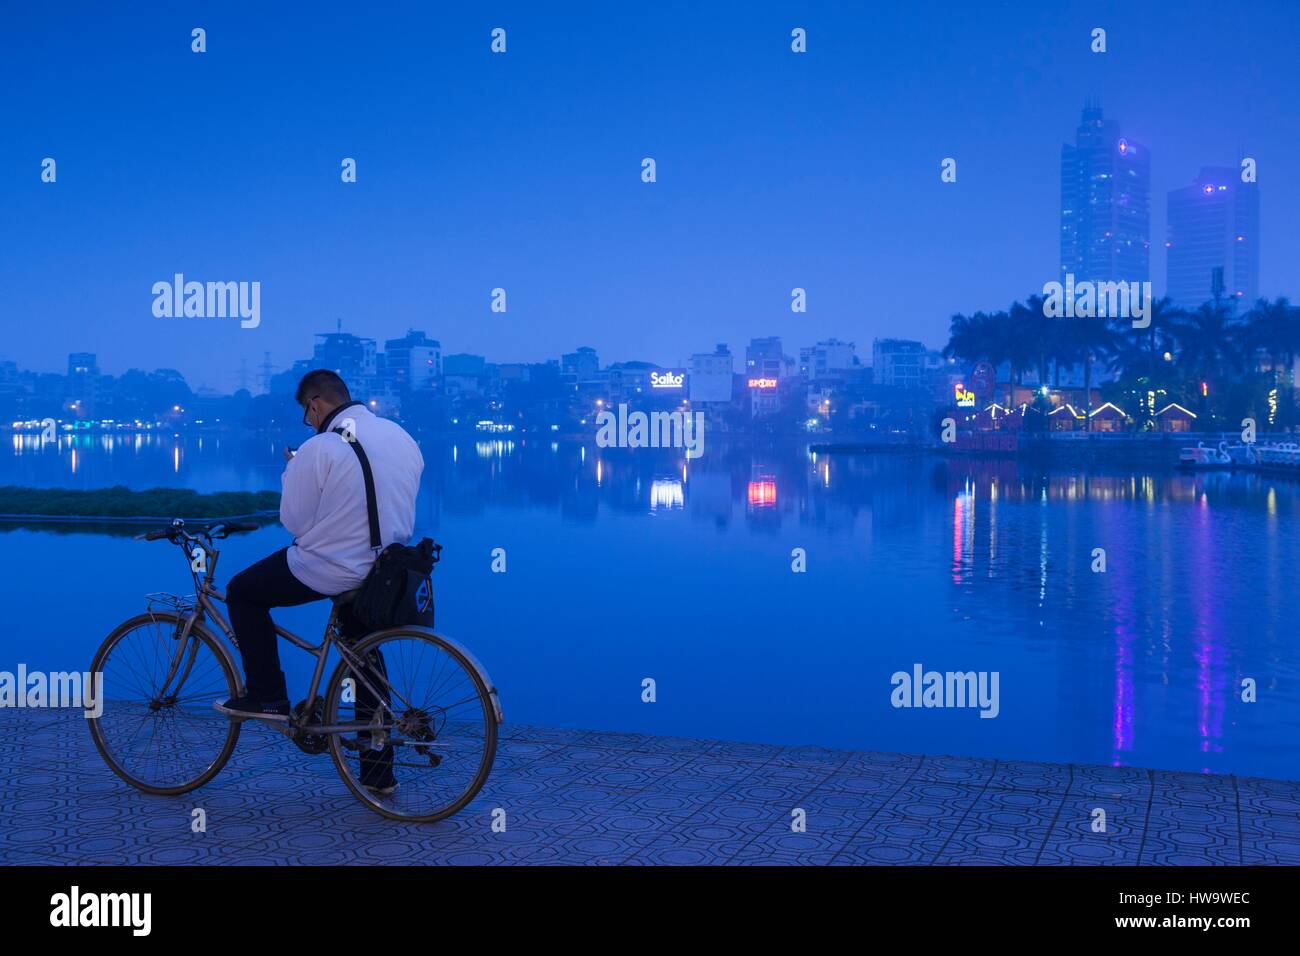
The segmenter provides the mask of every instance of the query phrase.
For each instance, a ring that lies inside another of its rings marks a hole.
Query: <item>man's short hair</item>
[[[305,374],[298,385],[295,395],[295,401],[300,405],[304,405],[316,396],[328,399],[332,403],[339,404],[352,401],[347,386],[338,374],[328,369],[316,369]]]

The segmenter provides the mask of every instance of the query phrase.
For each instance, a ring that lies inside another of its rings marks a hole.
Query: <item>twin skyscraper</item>
[[[1104,118],[1100,104],[1086,103],[1074,143],[1061,146],[1060,272],[1062,281],[1071,274],[1076,282],[1145,282],[1150,280],[1151,208],[1151,156],[1145,144],[1125,136],[1116,120]],[[1203,167],[1191,185],[1168,192],[1166,226],[1166,294],[1180,307],[1191,309],[1217,297],[1236,301],[1243,310],[1250,307],[1258,295],[1259,236],[1259,197],[1252,159],[1244,157],[1240,167]]]

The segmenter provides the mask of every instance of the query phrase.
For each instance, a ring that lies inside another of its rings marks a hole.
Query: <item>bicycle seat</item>
[[[349,603],[358,595],[360,589],[356,588],[333,596],[331,599],[335,605],[340,607]]]

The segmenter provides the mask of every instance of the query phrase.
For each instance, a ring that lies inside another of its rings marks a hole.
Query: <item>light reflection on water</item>
[[[1161,473],[1043,474],[1004,463],[814,454],[797,445],[745,448],[713,443],[703,458],[689,462],[669,451],[600,449],[547,438],[423,443],[426,465],[416,527],[447,545],[436,578],[440,627],[470,645],[500,686],[508,718],[522,722],[719,738],[1297,777],[1300,708],[1294,604],[1300,488],[1284,481],[1251,476]],[[0,667],[83,668],[101,637],[151,590],[186,586],[174,553],[121,536],[8,526],[0,537],[13,610],[0,637]],[[15,438],[0,483],[75,487],[188,485],[205,491],[278,488],[283,438],[167,435],[61,436],[56,444]],[[969,710],[893,709],[889,676],[917,664],[940,671],[995,670],[1001,674],[1001,715],[985,721]],[[272,527],[226,545],[221,578],[288,541],[283,529]],[[284,611],[285,623],[308,634],[320,629],[322,608]],[[50,626],[49,608],[65,605],[69,587],[76,591],[78,613]],[[509,552],[508,573],[492,574],[489,554],[498,546]],[[655,705],[640,702],[641,680],[649,675],[660,688]],[[291,684],[306,686],[306,664],[286,657]],[[1258,685],[1258,703],[1240,700],[1246,678]],[[806,573],[791,571],[795,548],[806,551]],[[1092,571],[1098,548],[1105,551],[1105,573]]]

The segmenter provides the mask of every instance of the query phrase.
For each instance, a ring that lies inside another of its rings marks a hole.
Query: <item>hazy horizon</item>
[[[450,352],[480,353],[497,362],[542,361],[589,344],[605,362],[640,359],[674,367],[724,341],[738,354],[752,336],[780,335],[789,351],[834,335],[868,354],[872,337],[911,337],[941,347],[952,313],[1002,308],[1058,276],[1060,144],[1071,140],[1087,97],[1152,154],[1151,278],[1156,296],[1165,290],[1165,197],[1207,167],[1257,158],[1261,198],[1260,295],[1300,297],[1300,215],[1292,97],[1300,82],[1293,46],[1300,10],[1280,5],[1073,3],[956,10],[939,3],[867,11],[850,4],[608,7],[578,4],[553,14],[510,3],[483,13],[398,4],[383,13],[326,3],[305,13],[252,5],[145,4],[105,17],[92,6],[7,11],[0,49],[9,146],[0,153],[0,284],[10,333],[0,355],[28,368],[62,372],[69,351],[95,352],[105,373],[171,366],[193,385],[233,391],[243,358],[253,387],[265,351],[279,371],[310,354],[314,334],[336,328],[381,341],[421,328]],[[151,286],[180,272],[197,281],[260,281],[261,325],[242,330],[237,319],[154,318]],[[790,312],[791,288],[807,289],[808,313]],[[942,158],[958,159],[957,183],[939,181]],[[1090,30],[1106,28],[1108,52],[1090,53]],[[806,28],[808,53],[791,53],[790,30]],[[490,312],[490,291],[506,288],[509,312]],[[207,53],[191,53],[191,28],[207,29]],[[356,158],[358,182],[340,183],[342,158]],[[489,52],[493,27],[507,30],[507,53]],[[57,183],[40,182],[42,158],[57,160]],[[656,158],[657,183],[640,181],[644,156]]]

